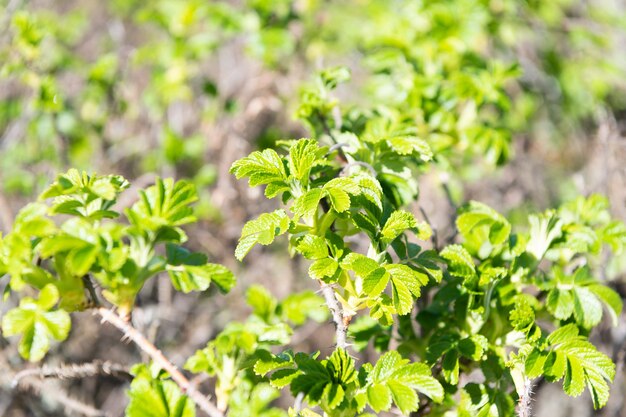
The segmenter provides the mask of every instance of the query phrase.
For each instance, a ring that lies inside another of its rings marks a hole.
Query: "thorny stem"
[[[333,287],[320,281],[321,289],[323,295],[326,301],[326,303],[332,315],[336,330],[336,345],[338,348],[347,349],[347,337],[348,325],[350,321],[350,316],[344,316],[343,310],[335,295]]]
[[[123,379],[133,379],[125,366],[109,362],[95,361],[95,362],[80,364],[66,364],[58,366],[54,366],[44,365],[39,368],[22,370],[13,377],[12,384],[13,389],[21,383],[22,379],[27,378],[32,376],[42,378],[54,378],[61,379],[82,378],[100,375],[105,375],[117,377]]]
[[[518,417],[531,417],[532,413],[531,414],[532,388],[532,382],[530,379],[526,379],[524,383],[524,388],[522,393],[520,394],[518,403],[517,414]]]
[[[102,322],[108,322],[120,330],[127,338],[131,340],[157,364],[169,374],[174,382],[178,385],[183,392],[195,402],[198,407],[211,417],[224,417],[223,413],[205,396],[197,390],[194,386],[163,354],[159,349],[153,344],[140,332],[132,326],[116,313],[103,307],[95,309],[95,313],[102,317]]]

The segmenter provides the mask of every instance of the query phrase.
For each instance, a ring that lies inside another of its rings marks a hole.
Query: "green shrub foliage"
[[[1,144],[0,167],[9,179],[1,184],[5,192],[29,194],[46,179],[37,166],[73,166],[16,215],[12,230],[0,238],[0,275],[7,298],[18,301],[2,318],[2,335],[16,338],[21,357],[37,362],[71,334],[71,313],[112,307],[123,320],[131,315],[139,293],[149,279],[169,279],[177,292],[206,291],[212,284],[225,294],[236,284],[232,271],[185,247],[186,227],[196,222],[197,186],[209,185],[216,175],[203,158],[207,146],[202,135],[184,135],[164,116],[178,102],[200,109],[196,129],[238,112],[237,103],[222,103],[216,83],[202,70],[223,44],[241,38],[245,51],[272,71],[287,72],[291,63],[332,61],[358,50],[351,67],[331,66],[321,69],[299,91],[299,99],[287,98],[311,138],[279,140],[234,162],[229,172],[275,201],[274,209],[246,222],[233,254],[238,261],[282,239],[286,255],[305,258],[314,290],[292,294],[280,300],[258,284],[247,288],[246,301],[252,312],[245,321],[228,323],[217,336],[185,361],[185,372],[209,376],[214,382],[215,415],[273,417],[365,417],[388,411],[408,415],[419,410],[429,416],[511,416],[538,377],[559,384],[570,397],[588,391],[596,409],[606,405],[616,365],[589,341],[589,335],[605,318],[615,324],[623,311],[621,297],[600,277],[603,264],[626,249],[626,225],[610,217],[608,201],[601,195],[582,197],[515,222],[482,202],[470,201],[456,210],[453,237],[436,236],[428,219],[419,215],[421,178],[431,172],[452,180],[508,162],[515,134],[549,128],[551,139],[583,127],[599,106],[624,109],[613,93],[622,87],[612,37],[601,40],[593,30],[570,21],[571,2],[467,1],[277,1],[211,2],[195,0],[110,1],[105,13],[138,26],[136,51],[128,63],[106,47],[93,63],[76,53],[89,21],[79,10],[61,17],[46,10],[18,10],[7,19],[6,44],[0,45],[0,81],[21,87],[0,105],[0,133],[7,132],[16,118],[25,126],[22,140]],[[126,413],[130,417],[193,417],[196,413],[193,388],[157,362],[133,366]],[[114,147],[146,172],[165,165],[191,180],[157,179],[153,185],[135,192],[134,203],[124,209],[119,194],[132,192],[125,177],[81,172],[100,151]],[[333,319],[337,344],[329,354],[294,351],[293,331],[311,320],[322,323]],[[110,136],[113,121],[137,122],[138,113],[156,130],[159,143],[141,159],[131,140]],[[148,74],[137,103],[126,101],[125,94],[135,72]],[[593,27],[620,21],[590,4],[585,12]],[[515,45],[529,44],[536,59],[529,65]],[[75,77],[82,86],[77,93],[64,90],[62,80]],[[288,411],[277,407],[273,400],[290,395],[295,399]],[[370,364],[359,353],[371,345],[380,355]],[[579,53],[562,49],[571,42]]]

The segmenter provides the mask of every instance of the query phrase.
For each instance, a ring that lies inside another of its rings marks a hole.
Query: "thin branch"
[[[300,411],[301,411],[304,397],[304,393],[303,392],[299,392],[301,393],[298,393],[296,397],[295,397],[293,409],[295,412],[297,416]]]
[[[324,132],[329,136],[331,140],[335,145],[339,143],[337,139],[334,135],[324,115],[322,115],[318,110],[315,115],[319,118],[318,119],[322,125]],[[342,154],[344,153],[343,152],[340,147],[338,151]]]
[[[341,143],[332,144],[334,145],[330,146],[326,154],[324,155],[325,157],[329,155],[333,152],[349,145],[348,143],[340,142]]]
[[[74,413],[78,413],[88,417],[112,417],[111,414],[84,403],[70,396],[62,390],[58,389],[54,390],[47,389],[45,393],[50,394],[54,401],[60,405],[67,411],[73,411]],[[31,380],[21,384],[20,387],[28,390],[37,395],[41,396],[41,392],[43,391],[41,382],[36,380]]]
[[[351,317],[344,315],[343,310],[335,295],[333,287],[320,281],[322,293],[326,301],[326,303],[332,315],[336,330],[336,346],[343,349],[347,349],[347,335],[348,327]]]
[[[452,243],[458,233],[455,222],[457,211],[458,213],[458,207],[455,202],[448,184],[447,179],[443,179],[441,184],[445,194],[446,198],[451,209],[450,220],[451,227],[454,229],[451,236],[447,237],[446,243]]]
[[[101,307],[101,304],[94,286],[93,283],[90,278],[88,274],[82,277],[83,283],[89,294],[94,307]]]
[[[526,379],[524,386],[524,391],[520,394],[518,402],[517,413],[517,417],[531,417],[532,413],[531,412],[532,390],[532,382],[530,379]]]
[[[121,365],[109,362],[96,361],[91,363],[77,364],[67,364],[56,366],[43,365],[42,367],[38,368],[22,370],[15,375],[12,381],[12,387],[14,388],[18,386],[24,378],[33,377],[37,377],[41,379],[47,378],[66,379],[90,377],[100,375],[112,376],[122,379],[132,379],[131,375],[126,367]]]
[[[347,170],[354,166],[360,166],[366,168],[375,179],[377,176],[377,172],[374,167],[370,164],[362,161],[354,161],[348,163],[344,165],[340,173],[340,175],[344,174]]]
[[[440,249],[438,243],[438,232],[436,227],[434,227],[427,214],[423,207],[419,204],[419,209],[424,219],[430,226],[432,230],[431,241],[434,250],[435,249],[438,253]]]
[[[95,309],[95,313],[102,317],[102,322],[108,322],[117,328],[123,333],[125,337],[131,340],[157,364],[169,374],[172,379],[186,395],[190,397],[198,406],[202,410],[211,417],[224,417],[223,413],[205,396],[197,390],[193,384],[179,371],[175,365],[170,362],[156,346],[149,341],[143,334],[133,327],[121,317],[112,311],[103,307]]]

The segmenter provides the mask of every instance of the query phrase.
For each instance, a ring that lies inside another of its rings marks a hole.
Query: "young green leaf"
[[[270,149],[264,149],[266,150],[253,152],[252,154],[233,163],[229,171],[239,179],[248,176],[250,188],[258,185],[271,184],[275,185],[274,191],[266,196],[270,198],[277,195],[276,189],[281,189],[286,183],[288,177],[283,160],[274,150]],[[298,163],[300,169],[305,167],[300,165],[302,161]]]
[[[405,231],[410,229],[417,231],[417,222],[414,216],[410,213],[403,210],[395,210],[387,220],[381,231],[381,242],[386,245],[388,245]]]
[[[160,179],[159,177],[154,185],[145,190],[140,191],[140,197],[142,198],[126,211],[127,216],[132,224],[140,228],[145,228],[157,232],[166,227],[173,228],[195,221],[193,214],[193,209],[189,206],[197,200],[197,196],[195,188],[192,184],[185,181],[179,181],[175,182],[171,179]],[[175,241],[180,241],[180,238]]]
[[[130,386],[128,393],[130,400],[126,410],[126,416],[131,417],[195,417],[195,405],[191,399],[181,393],[180,389],[176,383],[168,379],[166,373],[153,365],[149,367],[143,364],[133,366],[132,371],[134,378]]]
[[[284,210],[280,209],[270,213],[265,213],[261,215],[256,219],[248,222],[244,225],[240,239],[235,252],[235,257],[241,261],[252,248],[255,244],[267,245],[271,244],[276,237],[286,232],[289,227],[289,218]]]
[[[230,270],[220,264],[208,263],[206,255],[199,253],[193,253],[186,249],[177,245],[168,243],[166,246],[167,263],[165,267],[172,281],[172,283],[177,290],[187,293],[193,291],[205,291],[213,281],[222,291],[227,292],[235,285],[235,280],[234,276]]]
[[[71,324],[69,315],[66,311],[53,309],[59,299],[59,292],[53,284],[49,284],[40,291],[39,301],[25,296],[20,302],[19,307],[9,310],[2,319],[2,329],[5,336],[12,336],[18,334],[23,334],[19,346],[19,352],[22,357],[31,361],[38,361],[43,358],[49,349],[51,338],[60,341],[67,339]]]
[[[442,402],[444,393],[443,387],[432,375],[429,367],[420,363],[409,363],[408,359],[403,359],[397,351],[391,351],[382,355],[367,377],[367,395],[369,404],[376,412],[383,411],[388,411],[391,405],[391,398],[403,413],[407,414],[418,410],[418,399],[414,389],[430,397],[436,402]]]

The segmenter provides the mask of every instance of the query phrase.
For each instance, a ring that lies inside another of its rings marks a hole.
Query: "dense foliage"
[[[438,416],[527,416],[533,388],[539,381],[558,382],[569,397],[588,392],[595,410],[606,406],[616,369],[613,359],[592,343],[591,334],[603,321],[617,326],[622,314],[622,298],[606,279],[606,268],[626,251],[626,224],[612,216],[609,200],[598,193],[561,200],[571,193],[565,173],[578,163],[567,157],[553,164],[564,185],[553,198],[555,208],[501,213],[481,201],[463,201],[463,186],[510,162],[517,142],[544,142],[545,149],[563,149],[564,138],[585,136],[600,116],[624,111],[624,65],[619,49],[626,13],[609,13],[602,2],[483,0],[422,1],[277,1],[211,2],[196,0],[162,0],[153,2],[113,1],[88,9],[73,3],[61,13],[38,7],[5,7],[0,21],[0,88],[0,164],[3,196],[40,197],[22,208],[0,240],[0,276],[8,309],[2,318],[2,335],[15,338],[20,356],[35,363],[70,335],[73,314],[88,310],[117,327],[151,360],[132,367],[126,416],[194,417],[197,408],[213,417],[369,416],[387,413]],[[189,380],[132,323],[144,287],[168,276],[173,288],[181,293],[233,290],[236,281],[230,269],[191,249],[188,238],[207,225],[197,219],[223,221],[233,213],[217,213],[209,189],[226,161],[232,176],[262,189],[268,210],[243,223],[233,256],[246,267],[247,256],[265,245],[305,263],[312,289],[278,299],[262,285],[246,283],[247,319],[231,320],[184,364]],[[296,128],[279,118],[247,139],[254,151],[224,161],[212,154],[240,134],[251,106],[225,81],[231,68],[212,68],[236,44],[247,56],[239,59],[281,80],[298,79],[279,88],[279,106],[296,116]],[[310,323],[333,320],[335,344],[329,353],[296,350],[293,335]],[[421,186],[441,187],[454,213],[447,235],[425,215]],[[109,23],[106,31],[89,32],[98,15]],[[196,382],[210,377],[213,402]],[[236,133],[220,135],[219,129],[233,118]],[[145,172],[160,175],[144,189]]]

